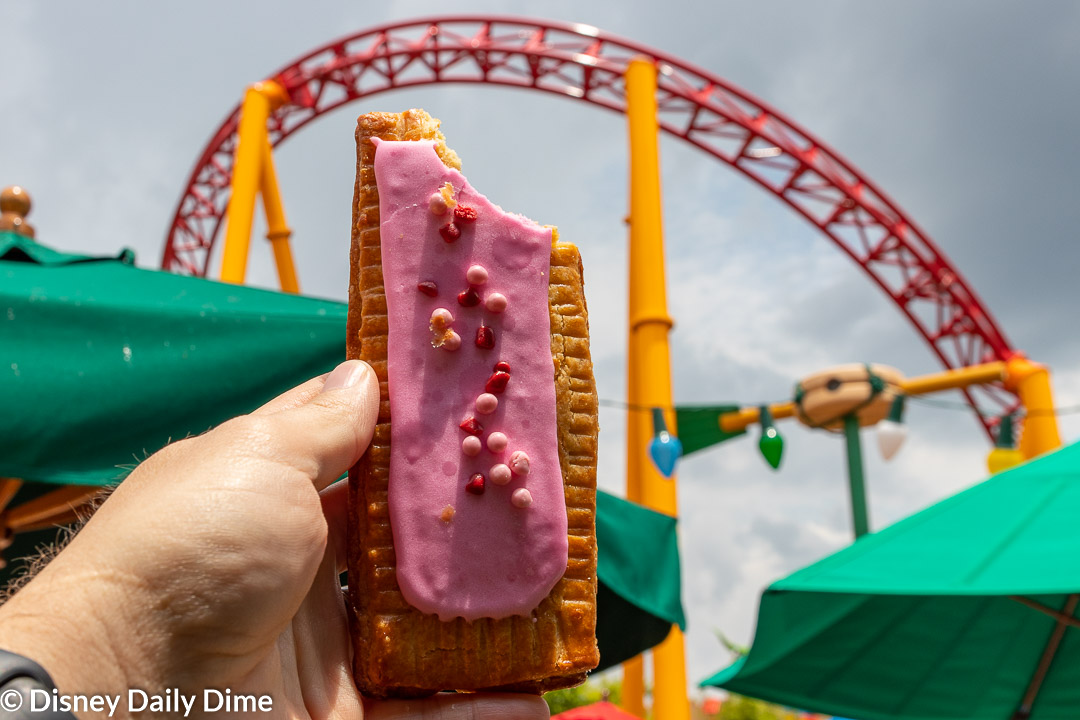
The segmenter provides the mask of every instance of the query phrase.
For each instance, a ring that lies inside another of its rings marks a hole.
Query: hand
[[[362,702],[351,679],[349,636],[338,575],[345,561],[346,482],[334,482],[358,460],[370,441],[378,413],[379,389],[374,373],[364,362],[352,361],[275,399],[251,415],[234,419],[203,435],[173,443],[143,462],[120,486],[65,549],[0,610],[0,647],[28,656],[47,668],[63,694],[122,694],[126,698],[129,687],[155,693],[175,688],[187,695],[197,694],[196,716],[205,688],[273,698],[273,717],[400,719],[408,718],[538,720],[549,717],[545,703],[538,697],[507,695],[442,695],[420,701]]]

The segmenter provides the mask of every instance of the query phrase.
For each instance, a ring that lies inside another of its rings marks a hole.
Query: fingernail
[[[354,386],[364,375],[368,369],[367,364],[359,360],[350,360],[341,364],[334,369],[327,378],[321,392],[325,392]]]

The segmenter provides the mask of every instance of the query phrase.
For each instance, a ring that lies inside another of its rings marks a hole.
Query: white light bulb
[[[908,433],[907,428],[904,424],[886,419],[877,423],[877,437],[880,452],[885,460],[891,460],[899,450],[906,438]]]

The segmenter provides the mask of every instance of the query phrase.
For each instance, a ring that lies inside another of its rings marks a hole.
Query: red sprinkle
[[[475,417],[469,417],[460,423],[459,428],[471,435],[479,436],[483,432],[483,427]]]
[[[477,214],[476,209],[459,204],[454,209],[454,216],[455,220],[464,221],[475,221],[477,218]]]
[[[504,361],[499,361],[494,367],[494,372],[499,372],[510,373],[510,366],[508,362]]]
[[[440,234],[446,243],[452,243],[460,237],[460,229],[452,222],[439,229]]]
[[[482,325],[477,330],[475,342],[477,347],[484,349],[490,349],[494,347],[495,343],[495,337],[492,328]]]
[[[467,492],[476,495],[482,495],[485,491],[485,478],[483,474],[479,473],[475,473],[471,477],[465,488]]]
[[[485,392],[496,394],[501,394],[505,389],[510,379],[510,375],[505,372],[494,372],[487,381],[485,387]]]
[[[432,281],[426,281],[418,283],[417,288],[423,294],[430,297],[437,297],[438,291],[437,284]]]
[[[460,305],[467,307],[473,307],[478,305],[481,300],[479,293],[475,288],[470,287],[470,288],[458,294],[458,301]]]

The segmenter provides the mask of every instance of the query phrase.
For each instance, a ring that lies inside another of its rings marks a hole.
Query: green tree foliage
[[[554,691],[545,694],[544,698],[548,705],[552,715],[574,708],[592,704],[606,699],[615,704],[619,704],[621,697],[621,679],[617,676],[603,678],[594,678],[577,687]]]
[[[791,720],[797,716],[787,709],[756,699],[738,695],[730,694],[723,704],[720,713],[714,717],[720,720]]]

